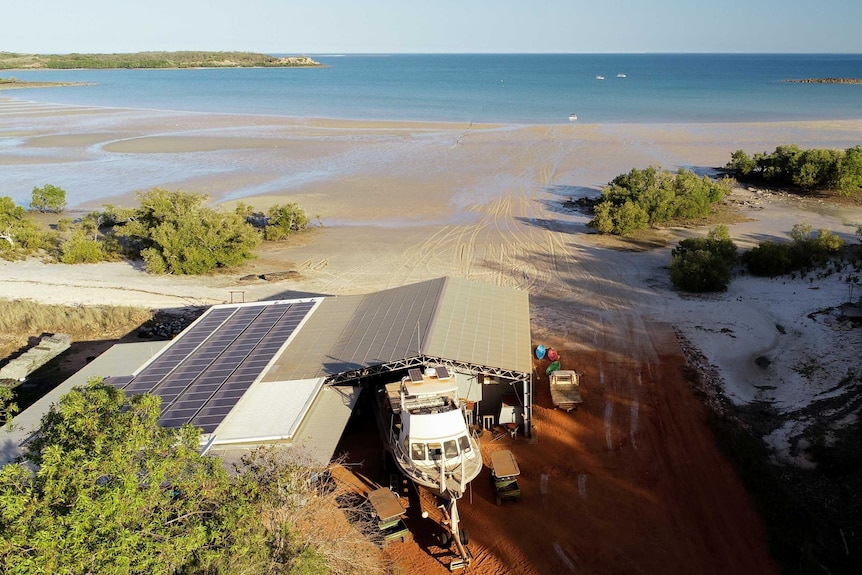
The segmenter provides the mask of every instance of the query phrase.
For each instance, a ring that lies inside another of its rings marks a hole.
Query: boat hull
[[[426,488],[439,497],[445,499],[456,499],[462,497],[468,484],[479,475],[483,467],[478,439],[469,433],[466,422],[460,410],[449,414],[447,419],[450,425],[455,416],[460,417],[461,431],[460,440],[466,437],[470,447],[462,446],[461,453],[456,457],[433,459],[418,461],[409,455],[407,442],[402,435],[403,429],[410,429],[410,413],[394,410],[389,395],[384,387],[376,391],[376,419],[384,448],[402,474],[416,484]],[[446,441],[454,441],[450,438]]]

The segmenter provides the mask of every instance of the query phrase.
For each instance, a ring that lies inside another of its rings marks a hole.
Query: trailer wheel
[[[461,543],[465,546],[469,544],[469,536],[467,531],[466,528],[459,530],[459,536]]]
[[[440,547],[445,548],[449,547],[451,541],[451,537],[449,532],[441,532],[437,537]]]

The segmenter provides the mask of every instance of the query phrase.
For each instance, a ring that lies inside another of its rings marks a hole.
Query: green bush
[[[856,146],[845,150],[829,149],[812,149],[804,150],[795,145],[783,145],[777,147],[773,153],[756,153],[752,159],[742,150],[735,151],[725,169],[736,178],[747,181],[759,181],[770,185],[794,187],[811,190],[820,189],[834,189],[843,194],[848,195],[862,191],[862,147]]]
[[[32,191],[30,208],[34,211],[60,213],[66,210],[66,192],[62,188],[49,184],[45,184],[42,188],[34,187]]]
[[[85,234],[83,231],[78,231],[73,234],[71,238],[62,244],[60,248],[61,254],[59,259],[63,263],[67,264],[90,263],[97,263],[108,259],[108,255],[103,244],[98,240]]]
[[[791,251],[789,244],[782,244],[771,241],[764,241],[757,246],[744,253],[742,257],[742,261],[746,266],[749,272],[758,276],[773,277],[790,273],[793,269]]]
[[[812,227],[806,224],[796,224],[790,232],[791,241],[787,243],[779,243],[767,241],[761,243],[744,254],[742,260],[749,272],[755,275],[773,277],[801,270],[809,270],[826,264],[831,256],[843,247],[844,241],[834,233],[825,229],[821,229],[814,233]]]
[[[308,218],[305,212],[295,203],[290,203],[282,205],[273,205],[267,212],[268,219],[264,231],[264,237],[266,240],[275,241],[287,238],[292,232],[304,230],[307,226],[308,222]],[[244,205],[241,204],[237,206],[237,214],[241,209],[245,209]]]
[[[628,173],[616,177],[602,192],[602,200],[596,205],[594,218],[587,224],[603,233],[626,235],[643,228],[676,220],[689,220],[708,216],[714,204],[723,198],[730,191],[727,181],[716,182],[705,176],[701,178],[689,170],[681,169],[676,173],[661,171],[653,166],[643,170],[633,169]]]
[[[211,208],[203,204],[208,198],[204,195],[159,189],[139,194],[141,206],[133,211],[125,223],[115,226],[114,232],[121,242],[132,254],[143,258],[148,271],[153,273],[190,274],[204,274],[216,269],[239,265],[253,256],[253,249],[260,243],[260,236],[240,215]]]
[[[672,250],[670,268],[670,278],[675,287],[684,291],[697,292],[726,291],[732,277],[732,267],[737,257],[737,247],[729,237],[726,226],[719,226],[708,234],[707,238],[688,238],[680,241],[677,247]]]
[[[44,231],[33,221],[29,219],[23,207],[16,205],[10,197],[0,197],[0,258],[11,260],[22,259],[42,249],[49,249],[58,242],[56,234]]]

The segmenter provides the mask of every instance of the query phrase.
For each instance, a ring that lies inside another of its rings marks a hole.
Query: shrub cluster
[[[791,243],[780,243],[769,241],[762,242],[744,254],[742,260],[749,272],[755,275],[772,277],[782,275],[801,270],[808,270],[826,263],[831,254],[835,253],[844,245],[844,241],[834,233],[825,229],[821,229],[814,233],[812,227],[806,224],[796,224],[791,231]]]
[[[380,555],[363,533],[372,531],[376,524],[347,523],[339,506],[344,491],[330,478],[327,468],[296,450],[258,449],[246,455],[230,474],[220,458],[200,455],[200,431],[192,426],[175,429],[159,426],[160,398],[150,395],[126,397],[122,391],[96,380],[83,387],[76,387],[49,408],[20,461],[0,467],[0,573],[95,573],[172,575],[177,574],[257,573],[262,574],[383,573]]]
[[[41,252],[62,263],[92,263],[125,257],[142,259],[150,273],[201,274],[220,268],[237,266],[253,256],[253,250],[263,239],[275,241],[284,239],[294,232],[304,230],[308,224],[308,217],[296,203],[274,205],[265,213],[253,213],[253,208],[241,204],[233,213],[206,206],[206,195],[157,189],[139,193],[140,206],[136,208],[122,208],[106,205],[104,211],[88,213],[76,223],[67,218],[59,218],[55,231],[45,231],[8,197],[0,197],[0,259],[19,259]],[[65,209],[65,191],[48,183],[42,188],[34,188],[31,210],[61,212]]]
[[[44,231],[37,223],[27,217],[24,208],[16,205],[10,197],[0,197],[0,258],[8,260],[22,259],[34,254],[40,250],[46,250],[55,246],[58,241],[57,235],[53,233]]]
[[[862,191],[862,146],[851,147],[845,150],[831,149],[811,149],[803,150],[795,145],[777,146],[773,153],[757,153],[752,157],[742,150],[735,151],[725,168],[729,174],[742,181],[757,181],[776,186],[797,187],[810,190],[817,189],[833,189],[847,195]]]
[[[722,199],[729,191],[729,184],[725,181],[714,181],[706,176],[700,178],[690,170],[681,169],[675,173],[651,167],[643,170],[633,169],[628,173],[616,177],[602,192],[602,199],[595,207],[594,217],[588,225],[603,233],[627,235],[648,226],[678,220],[688,220],[708,216],[714,203]]]
[[[737,258],[737,247],[731,239],[726,226],[717,226],[704,238],[688,238],[680,241],[677,247],[672,250],[670,269],[670,278],[675,287],[684,291],[697,292],[726,291],[732,276],[732,267]]]

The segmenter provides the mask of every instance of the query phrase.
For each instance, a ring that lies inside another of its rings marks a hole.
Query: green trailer
[[[368,493],[368,499],[376,517],[382,546],[394,541],[406,542],[411,539],[410,533],[403,521],[403,515],[405,511],[398,496],[391,490],[387,488],[378,488]]]
[[[517,477],[521,473],[514,456],[510,450],[500,450],[491,454],[491,472],[490,476],[491,482],[494,488],[496,505],[500,505],[504,500],[520,501],[521,497],[521,492]]]

